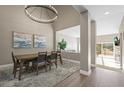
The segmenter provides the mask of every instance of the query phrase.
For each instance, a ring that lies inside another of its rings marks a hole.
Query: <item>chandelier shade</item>
[[[25,9],[24,10],[26,15],[32,20],[39,23],[53,23],[58,17],[58,13],[56,9],[52,6],[48,5],[29,5],[25,6]]]

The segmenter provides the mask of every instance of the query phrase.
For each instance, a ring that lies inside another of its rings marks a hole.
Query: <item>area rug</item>
[[[76,63],[68,62],[69,61],[64,61],[64,64],[62,65],[60,64],[59,63],[57,68],[53,65],[51,70],[48,70],[46,73],[44,69],[42,69],[39,71],[39,75],[35,75],[37,74],[35,72],[29,73],[25,73],[22,75],[22,79],[20,82],[17,77],[14,80],[12,72],[12,66],[10,69],[10,67],[8,68],[0,69],[0,87],[52,87],[54,86],[63,80],[68,77],[76,71],[80,69],[80,64]]]

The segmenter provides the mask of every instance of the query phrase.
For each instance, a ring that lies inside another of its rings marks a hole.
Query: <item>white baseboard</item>
[[[13,66],[13,64],[6,64],[4,65],[0,65],[0,69]]]
[[[64,58],[61,60],[63,60],[75,63],[79,63],[80,65],[80,61],[74,60]],[[95,64],[91,64],[91,67],[96,67],[96,65]]]
[[[80,61],[74,60],[63,58],[62,60],[68,61],[71,62],[80,64]]]
[[[91,70],[88,71],[80,70],[80,74],[88,76],[91,74]]]

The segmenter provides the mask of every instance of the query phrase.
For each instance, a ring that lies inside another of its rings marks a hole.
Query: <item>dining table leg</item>
[[[22,71],[23,63],[24,62],[20,62],[20,66],[19,75],[19,80],[21,80]]]

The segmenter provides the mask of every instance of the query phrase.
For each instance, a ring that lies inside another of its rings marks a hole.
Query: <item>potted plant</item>
[[[120,44],[120,40],[116,35],[114,38],[114,42],[115,46],[119,46]]]
[[[59,42],[58,43],[58,48],[61,50],[59,51],[64,50],[65,50],[65,49],[67,46],[67,42],[63,39]]]

